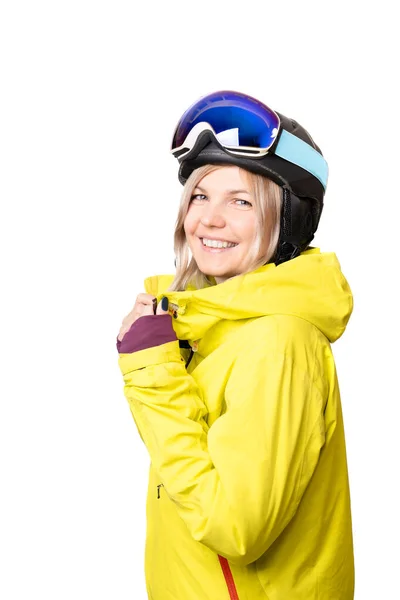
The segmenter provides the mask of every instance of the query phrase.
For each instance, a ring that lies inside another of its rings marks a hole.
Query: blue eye
[[[196,200],[200,200],[201,201],[207,199],[207,196],[203,194],[195,194],[191,196],[190,201]],[[252,205],[249,201],[242,199],[235,199],[234,202],[240,202],[245,203],[241,205],[243,206],[247,206],[245,205],[252,206]]]

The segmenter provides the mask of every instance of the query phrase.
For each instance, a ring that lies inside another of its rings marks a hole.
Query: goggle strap
[[[328,173],[328,165],[324,158],[320,153],[305,142],[287,131],[282,129],[278,143],[274,151],[274,154],[304,169],[316,177],[320,181],[325,189],[327,185]]]

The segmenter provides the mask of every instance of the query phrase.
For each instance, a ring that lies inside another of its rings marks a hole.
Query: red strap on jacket
[[[220,563],[226,582],[230,596],[230,600],[239,600],[239,596],[238,596],[232,573],[227,559],[218,555]]]

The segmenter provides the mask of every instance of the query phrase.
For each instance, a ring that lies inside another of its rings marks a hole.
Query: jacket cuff
[[[154,387],[154,370],[146,368],[158,365],[165,365],[165,363],[181,363],[184,370],[185,368],[185,362],[180,352],[179,341],[178,340],[161,345],[145,349],[134,353],[120,354],[118,360],[118,365],[123,376],[134,371],[143,369],[141,378],[142,384],[150,387]],[[157,385],[164,386],[164,379],[169,376],[167,372],[158,372]]]
[[[171,315],[166,314],[164,315],[146,315],[138,318],[132,325],[121,341],[117,339],[116,346],[119,353],[132,353],[156,346],[178,340],[173,328],[172,323]]]

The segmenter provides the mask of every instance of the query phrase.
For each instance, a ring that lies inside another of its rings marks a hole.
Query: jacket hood
[[[177,312],[177,317],[171,320],[177,337],[191,342],[201,339],[209,329],[222,319],[235,320],[271,315],[286,315],[297,316],[310,322],[315,326],[332,342],[336,341],[344,332],[353,309],[353,296],[348,283],[341,271],[340,265],[335,253],[321,253],[320,248],[309,248],[296,258],[276,266],[272,263],[260,267],[251,272],[228,279],[222,283],[201,289],[188,289],[184,291],[167,291],[175,275],[159,275],[146,278],[144,282],[146,293],[156,296],[158,303],[164,295],[169,299],[170,304]]]

